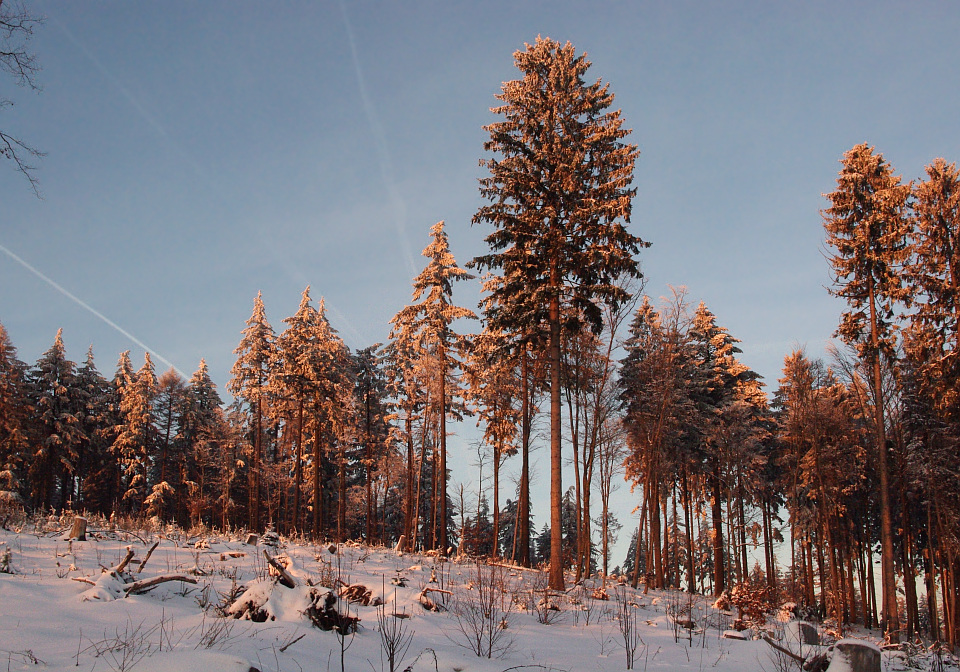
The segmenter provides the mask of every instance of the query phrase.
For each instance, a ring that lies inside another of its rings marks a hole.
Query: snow
[[[730,619],[711,607],[708,599],[659,590],[643,595],[628,587],[606,586],[610,600],[594,600],[592,582],[550,600],[562,608],[547,619],[536,610],[545,585],[539,571],[481,567],[469,560],[442,561],[425,555],[344,544],[332,555],[326,546],[283,539],[270,556],[290,558],[287,570],[299,585],[292,589],[276,586],[260,547],[247,546],[245,533],[190,535],[170,528],[158,533],[107,531],[105,521],[91,518],[87,542],[63,542],[63,530],[0,530],[0,549],[10,548],[12,574],[0,574],[0,660],[11,670],[99,670],[245,672],[251,667],[264,671],[341,670],[341,644],[345,670],[390,671],[381,644],[377,607],[341,603],[336,607],[360,618],[358,633],[344,636],[314,628],[305,613],[312,591],[327,591],[332,585],[363,584],[385,602],[381,612],[412,636],[411,646],[395,669],[416,672],[501,672],[510,668],[545,670],[616,671],[627,669],[624,642],[615,614],[618,596],[625,597],[640,638],[635,657],[635,669],[734,672],[775,669],[768,644],[760,639],[738,640],[722,638]],[[483,575],[506,587],[495,595],[507,630],[497,630],[507,645],[501,657],[478,657],[468,646],[470,608],[483,592]],[[200,568],[197,586],[175,581],[159,584],[148,593],[124,597],[121,580],[100,570],[122,560],[129,545],[137,552],[127,569],[138,580]],[[229,606],[240,595],[264,605],[270,617],[263,623],[218,616],[217,605]],[[692,610],[695,630],[675,629],[672,618],[683,604]],[[423,589],[446,610],[426,611],[417,600]],[[161,540],[142,572],[136,570],[151,545]],[[94,586],[71,580],[82,576],[98,585]]]

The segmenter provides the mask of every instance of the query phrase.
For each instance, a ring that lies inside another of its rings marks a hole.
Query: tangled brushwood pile
[[[193,577],[177,574],[166,574],[145,579],[136,579],[133,573],[126,568],[136,556],[133,548],[128,546],[126,555],[117,565],[111,568],[103,568],[100,577],[95,581],[85,577],[73,577],[74,581],[90,584],[92,587],[83,593],[80,598],[83,601],[109,601],[143,593],[162,583],[173,581],[196,584],[197,580]],[[159,540],[150,549],[137,568],[136,575],[141,573],[154,550],[159,544]]]
[[[224,611],[225,615],[235,618],[261,622],[269,620],[295,620],[299,614],[306,615],[315,626],[325,631],[335,630],[340,634],[348,634],[356,631],[359,618],[350,614],[348,607],[341,607],[342,600],[332,589],[317,585],[313,578],[298,568],[288,555],[273,557],[264,549],[264,555],[270,567],[269,577],[255,581],[230,605]]]

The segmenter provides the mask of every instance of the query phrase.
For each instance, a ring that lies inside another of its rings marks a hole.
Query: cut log
[[[258,535],[254,533],[250,533],[247,537],[245,542],[247,545],[256,546],[258,542]]]

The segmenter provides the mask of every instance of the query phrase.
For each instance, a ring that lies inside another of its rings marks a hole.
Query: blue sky
[[[462,264],[482,251],[487,230],[468,224],[481,203],[477,189],[484,131],[502,81],[518,77],[511,54],[538,35],[571,42],[594,63],[590,74],[609,82],[639,150],[632,231],[653,244],[640,256],[651,297],[667,294],[669,285],[686,285],[693,304],[702,299],[743,346],[743,360],[775,388],[784,355],[797,343],[820,356],[844,306],[825,292],[830,278],[822,246],[821,194],[833,190],[842,152],[863,141],[875,146],[906,180],[917,178],[933,158],[960,159],[959,4],[946,2],[456,2],[43,2],[30,5],[48,17],[32,42],[43,68],[39,96],[0,78],[0,92],[17,104],[0,112],[0,126],[48,153],[38,170],[44,199],[39,201],[19,175],[0,161],[0,321],[29,364],[51,345],[60,326],[71,358],[80,362],[92,343],[100,370],[110,377],[120,351],[130,349],[138,366],[143,348],[27,269],[12,253],[189,375],[205,357],[215,382],[223,389],[254,297],[262,290],[269,318],[278,332],[308,283],[315,299],[325,297],[331,321],[352,348],[386,340],[389,318],[407,302],[431,224],[445,219],[454,254]],[[474,308],[479,290],[462,283],[454,298]]]

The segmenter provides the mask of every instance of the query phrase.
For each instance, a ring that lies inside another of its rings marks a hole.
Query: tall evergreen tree
[[[121,370],[118,374],[123,376],[120,389],[120,413],[122,418],[113,447],[120,461],[122,472],[122,499],[128,511],[140,513],[149,492],[149,475],[152,453],[156,444],[156,428],[154,423],[153,404],[157,384],[152,360],[146,352],[144,364],[136,374],[129,374],[121,359]],[[128,358],[125,365],[130,366]]]
[[[267,320],[261,293],[257,292],[251,317],[247,321],[240,343],[234,351],[238,358],[231,370],[232,377],[228,385],[228,390],[249,407],[253,415],[253,452],[248,471],[249,477],[249,527],[256,530],[260,528],[261,465],[264,453],[263,448],[265,407],[271,363],[275,358],[275,337],[273,329]]]
[[[368,543],[373,543],[376,533],[377,512],[373,486],[376,472],[380,471],[377,465],[385,462],[392,445],[392,435],[387,417],[390,409],[387,403],[387,381],[383,366],[383,361],[378,344],[357,351],[354,356],[355,380],[354,394],[358,418],[356,422],[356,436],[363,453],[364,478],[366,505],[366,539]]]
[[[75,364],[67,359],[62,336],[62,330],[58,330],[53,346],[41,356],[30,376],[30,385],[32,400],[36,415],[37,446],[30,465],[30,475],[34,503],[38,506],[64,508],[73,495],[69,484],[73,473],[77,467],[78,449],[83,435],[81,423],[77,415],[77,392],[75,386]]]
[[[912,255],[907,269],[914,308],[906,344],[908,353],[919,365],[925,392],[934,399],[939,409],[955,424],[960,422],[960,333],[960,173],[955,166],[939,158],[926,167],[927,179],[919,182],[913,191]]]
[[[457,264],[449,248],[449,242],[444,229],[444,222],[440,221],[431,228],[432,241],[421,254],[431,260],[413,282],[413,304],[406,306],[391,320],[393,326],[390,337],[395,339],[400,337],[398,330],[402,329],[408,332],[404,339],[415,346],[418,351],[432,355],[436,362],[435,379],[438,383],[437,404],[439,451],[437,468],[440,480],[438,489],[440,525],[438,547],[445,554],[447,547],[447,472],[446,423],[448,414],[457,407],[451,401],[461,395],[454,380],[448,380],[460,365],[457,355],[465,352],[466,342],[451,329],[451,324],[457,319],[477,317],[472,310],[452,304],[452,282],[472,277]]]
[[[730,439],[730,428],[740,429],[739,422],[746,422],[743,405],[763,406],[763,402],[756,375],[735,357],[742,351],[735,345],[740,341],[731,336],[727,330],[717,324],[715,315],[701,302],[696,310],[688,335],[691,341],[696,368],[693,381],[692,398],[704,420],[701,443],[711,495],[713,531],[714,593],[719,596],[727,587],[727,561],[723,529],[724,473],[735,442]]]
[[[850,308],[842,316],[837,333],[847,343],[855,345],[861,358],[873,368],[874,432],[880,481],[882,587],[886,635],[893,641],[899,641],[899,620],[894,562],[894,527],[891,494],[891,470],[884,418],[884,403],[881,358],[892,355],[895,344],[894,312],[896,303],[905,297],[900,273],[907,259],[908,225],[904,212],[911,185],[904,185],[881,155],[865,144],[859,144],[844,154],[836,190],[825,196],[831,204],[822,214],[828,245],[833,251],[829,257],[835,279],[831,293],[844,299]]]
[[[29,406],[26,375],[27,365],[17,358],[17,350],[4,326],[0,323],[0,489],[21,495],[21,489],[25,485],[22,471],[27,457]]]
[[[318,373],[317,355],[313,342],[318,321],[316,309],[312,306],[308,286],[304,290],[298,310],[294,315],[283,320],[288,326],[277,339],[276,360],[272,365],[273,371],[272,384],[277,397],[286,401],[296,415],[287,422],[287,428],[295,427],[296,450],[293,463],[294,476],[292,518],[290,525],[292,530],[300,529],[300,509],[303,468],[304,413]]]
[[[110,383],[96,369],[92,345],[88,350],[85,362],[77,370],[75,380],[77,416],[82,429],[81,442],[78,448],[78,465],[76,474],[79,502],[83,509],[103,512],[103,502],[98,499],[99,475],[102,468],[109,459],[110,433],[113,428],[114,419],[111,406],[113,400]]]
[[[599,81],[589,85],[584,79],[590,64],[585,55],[577,55],[573,46],[538,37],[536,43],[514,53],[514,61],[524,78],[504,83],[498,98],[503,104],[492,109],[504,119],[484,128],[491,134],[483,149],[496,155],[481,162],[491,174],[481,179],[480,194],[492,203],[480,208],[472,221],[491,223],[496,230],[486,238],[492,252],[474,260],[478,267],[501,271],[503,280],[492,296],[491,325],[506,332],[547,333],[549,346],[551,405],[551,546],[550,587],[563,589],[561,519],[561,399],[560,394],[561,316],[567,316],[573,328],[583,319],[598,332],[602,325],[599,303],[619,304],[628,298],[618,282],[623,276],[641,276],[634,256],[645,243],[627,231],[634,189],[630,187],[638,148],[621,142],[630,132],[623,128],[619,111],[609,111],[614,95]]]
[[[380,422],[372,404],[375,393],[372,389],[366,402],[372,403],[370,407],[357,408],[354,362],[347,347],[326,317],[325,302],[321,297],[316,313],[312,333],[312,354],[308,369],[311,386],[310,407],[314,422],[313,439],[313,453],[311,463],[313,512],[312,527],[314,538],[318,540],[321,534],[323,501],[322,484],[325,451],[322,442],[338,450],[338,537],[342,539],[345,534],[345,518],[347,510],[346,473],[348,457],[346,451],[351,438],[358,435],[360,427],[369,432],[365,437],[376,440],[382,436],[379,426]],[[356,417],[356,413],[365,413],[362,422]],[[376,388],[376,382],[371,379],[371,384]],[[374,372],[366,372],[375,377]]]
[[[154,413],[157,443],[154,458],[151,462],[151,491],[145,503],[147,515],[166,520],[171,520],[174,496],[179,492],[182,501],[187,495],[182,490],[185,486],[181,479],[185,471],[184,462],[191,457],[185,449],[182,431],[183,418],[187,403],[187,394],[185,380],[173,369],[169,369],[158,378],[156,393],[154,397]]]
[[[195,522],[199,522],[211,504],[214,487],[223,480],[222,469],[234,470],[235,466],[231,460],[224,460],[222,454],[229,446],[225,438],[228,428],[222,408],[222,401],[210,376],[205,360],[201,359],[198,368],[188,382],[184,393],[183,410],[180,420],[180,436],[187,458],[182,464],[183,473],[180,477],[192,492],[178,492],[182,503],[185,495],[191,495],[188,507]],[[229,504],[228,498],[224,498],[217,504],[221,511]]]

